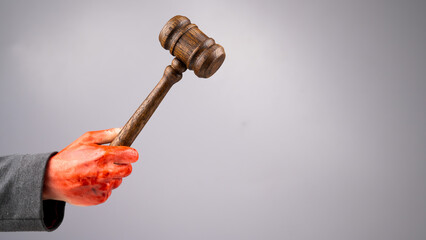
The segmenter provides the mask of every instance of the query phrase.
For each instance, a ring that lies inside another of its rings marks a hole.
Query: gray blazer
[[[53,200],[42,200],[42,195],[44,179],[44,175],[47,162],[55,153],[15,155],[0,157],[0,231],[53,231],[60,225],[63,219],[64,215],[65,202]]]

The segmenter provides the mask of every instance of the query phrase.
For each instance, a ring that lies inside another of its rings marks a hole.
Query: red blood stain
[[[121,146],[111,146],[99,145],[111,142],[118,133],[119,129],[109,129],[100,131],[88,132],[84,134],[72,143],[50,159],[46,168],[43,196],[43,199],[52,199],[65,201],[74,205],[86,206],[95,205],[105,202],[111,194],[111,191],[119,186],[122,182],[122,178],[131,174],[132,168],[131,163],[138,161],[138,152],[133,148]]]

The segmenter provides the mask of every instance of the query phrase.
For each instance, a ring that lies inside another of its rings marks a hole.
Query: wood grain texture
[[[160,32],[159,37],[160,43],[166,50],[170,50],[170,53],[175,56],[185,64],[189,70],[193,70],[198,77],[204,78],[208,78],[214,74],[221,66],[226,56],[224,49],[221,45],[215,43],[214,39],[210,38],[199,29],[197,25],[191,23],[189,19],[183,16],[178,15],[169,20]]]
[[[131,146],[131,145],[148,121],[163,99],[172,86],[182,78],[182,73],[186,70],[186,66],[182,62],[175,58],[173,60],[171,65],[167,66],[164,72],[163,76],[159,82],[156,86],[138,108],[122,129],[118,135],[113,141],[110,145],[113,146]]]
[[[226,55],[223,47],[218,44],[211,38],[206,35],[194,24],[186,17],[178,15],[169,20],[160,32],[159,39],[162,46],[171,53],[175,57],[170,65],[166,67],[162,78],[156,86],[131,117],[110,145],[112,146],[130,146],[144,127],[165,96],[172,86],[182,78],[182,74],[187,68],[194,71],[197,76],[203,78],[207,78],[213,75],[220,67],[224,61]]]

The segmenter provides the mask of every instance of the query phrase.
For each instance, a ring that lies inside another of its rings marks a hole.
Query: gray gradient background
[[[53,233],[0,233],[0,239],[318,239],[387,239],[426,239],[426,2],[421,1],[152,1],[0,1],[0,154],[45,152],[59,150],[85,132],[123,125],[155,85],[173,57],[158,44],[158,33],[169,18],[177,14],[185,15],[226,48],[227,58],[222,68],[209,80],[197,79],[193,72],[185,72],[183,80],[172,89],[133,146],[141,153],[133,172],[103,205],[91,207],[67,206],[65,219],[61,227]]]

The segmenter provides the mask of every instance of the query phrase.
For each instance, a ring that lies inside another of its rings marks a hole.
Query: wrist
[[[57,200],[55,196],[55,192],[51,182],[52,182],[52,177],[53,173],[52,166],[52,159],[56,156],[52,156],[48,161],[46,165],[45,171],[43,188],[42,195],[42,199],[45,200]]]

